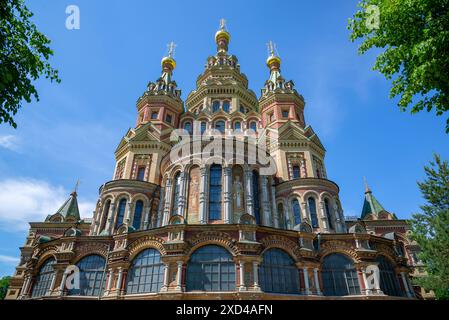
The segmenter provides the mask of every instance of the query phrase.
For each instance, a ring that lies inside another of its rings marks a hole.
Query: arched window
[[[145,249],[136,256],[132,262],[132,264],[128,272],[127,278],[126,291],[127,294],[147,293],[159,292],[162,286],[164,270],[159,251],[152,249]]]
[[[215,129],[222,133],[226,132],[225,131],[225,122],[222,120],[218,120],[220,121],[216,121],[215,125]]]
[[[53,266],[56,262],[55,258],[50,258],[46,260],[40,268],[39,272],[35,280],[31,296],[32,298],[41,297],[46,295],[50,289],[51,284],[54,276],[55,276],[55,272]]]
[[[210,168],[210,184],[209,193],[210,191],[209,198],[209,220],[221,220],[222,202],[222,169],[221,165],[214,164]]]
[[[292,168],[293,175],[293,179],[297,179],[300,178],[300,169],[299,165],[294,165]]]
[[[177,213],[178,206],[179,200],[179,195],[181,179],[180,178],[180,172],[177,172],[174,178],[173,183],[173,188],[172,215],[178,214]]]
[[[110,208],[111,200],[107,200],[107,201],[104,207],[103,212],[101,219],[100,227],[98,233],[100,233],[105,229],[107,221]]]
[[[294,224],[297,225],[301,223],[301,210],[299,202],[297,199],[293,199],[292,202],[292,207],[294,219]]]
[[[330,254],[324,258],[322,265],[322,271],[321,271],[323,283],[323,291],[325,296],[340,296],[361,294],[356,270],[352,261],[347,257],[341,254]]]
[[[140,229],[141,222],[143,209],[143,201],[139,200],[138,200],[135,205],[135,208],[133,220],[133,226],[135,230],[136,230]]]
[[[333,223],[332,214],[330,208],[329,200],[326,198],[324,201],[324,203],[325,211],[328,223],[328,225],[330,229],[334,229],[334,227]]]
[[[196,250],[191,256],[187,266],[186,277],[186,287],[187,291],[201,290],[202,291],[231,291],[235,290],[235,264],[232,256],[225,248],[215,245],[207,245]]]
[[[92,296],[98,296],[100,292],[104,286],[106,277],[105,278],[105,273],[106,259],[99,255],[89,255],[80,260],[76,265],[79,269],[80,273],[79,272],[80,277],[79,280],[80,288],[69,289],[67,293],[69,295]]]
[[[314,228],[318,228],[318,221],[316,203],[315,198],[311,197],[309,197],[308,200],[308,205],[310,213],[312,226]]]
[[[220,108],[220,102],[218,101],[214,101],[212,105],[212,110],[214,113],[218,111]]]
[[[279,228],[284,229],[285,229],[285,217],[284,213],[283,204],[281,203],[279,203],[277,207],[277,208],[279,219],[278,224],[279,222]]]
[[[185,130],[190,134],[192,134],[192,123],[189,121],[188,121],[184,123],[184,130]]]
[[[259,270],[260,283],[261,287],[264,292],[286,293],[290,294],[299,293],[299,274],[294,260],[285,252],[279,249],[268,249],[263,255],[263,259],[260,265]]]
[[[125,213],[126,205],[127,200],[125,199],[121,199],[119,203],[118,214],[117,212],[116,228],[123,224],[124,217]]]
[[[234,129],[237,130],[241,130],[241,122],[237,121],[234,123]]]
[[[391,296],[403,296],[403,292],[401,292],[400,287],[396,273],[392,264],[388,259],[383,256],[378,256],[375,261],[379,263],[378,265],[380,273],[380,288],[384,294]]]
[[[251,129],[256,132],[257,130],[257,123],[255,121],[251,121],[253,122],[250,122],[250,129]]]
[[[259,176],[258,172],[255,170],[253,171],[252,180],[253,198],[254,214],[256,219],[256,223],[259,224],[261,223],[260,218],[260,201],[259,182]]]
[[[230,109],[230,102],[228,101],[224,101],[223,104],[223,110],[228,113],[229,113]]]
[[[206,122],[202,121],[201,124],[200,130],[201,134],[204,134],[206,130],[207,127]]]

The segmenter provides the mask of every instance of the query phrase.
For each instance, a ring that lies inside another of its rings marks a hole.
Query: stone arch
[[[115,196],[115,200],[119,202],[124,198],[126,198],[127,202],[127,206],[128,204],[131,200],[132,197],[130,193],[125,191],[120,191],[120,193],[119,193]]]
[[[390,247],[384,244],[380,244],[376,243],[376,247],[375,248],[377,252],[376,254],[376,258],[378,255],[382,255],[386,257],[394,263],[394,265],[397,265],[397,261],[396,259],[397,255],[394,250]]]
[[[297,243],[285,237],[277,235],[272,235],[264,238],[260,241],[262,245],[262,249],[260,250],[259,255],[263,255],[266,251],[270,249],[275,248],[281,249],[288,253],[295,261],[295,262],[299,262],[301,256],[300,252],[300,248]]]
[[[75,256],[72,260],[72,264],[75,264],[85,257],[91,255],[97,255],[101,256],[107,260],[108,253],[109,247],[107,244],[101,243],[89,242],[91,243],[84,244],[76,248],[76,252]]]
[[[320,194],[317,192],[313,190],[309,190],[305,192],[302,197],[305,200],[303,201],[307,201],[310,196],[314,197],[317,202],[321,201],[320,200]],[[318,202],[317,204],[318,206]]]
[[[32,268],[33,268],[35,272],[38,272],[43,263],[50,258],[54,258],[57,262],[56,251],[57,253],[57,247],[55,246],[49,246],[39,250],[38,248],[34,254],[33,252],[32,259],[29,261],[32,261]]]
[[[141,252],[146,249],[150,249],[149,248],[157,250],[161,253],[162,256],[166,255],[166,251],[163,245],[164,241],[164,240],[158,237],[150,236],[146,236],[141,238],[140,238],[130,243],[127,247],[128,256],[128,260],[131,261]]]
[[[142,193],[138,193],[136,194],[135,194],[131,197],[130,202],[134,204],[133,205],[139,200],[143,201],[145,206],[149,206],[151,201],[148,196]]]
[[[329,255],[335,253],[340,253],[345,255],[352,259],[353,263],[359,263],[361,260],[357,253],[348,243],[342,241],[336,240],[334,241],[328,241],[321,245],[320,260],[321,264],[322,263],[324,258]]]
[[[228,250],[233,256],[239,255],[240,251],[236,244],[237,240],[233,238],[228,234],[223,232],[209,231],[198,233],[195,237],[188,241],[190,246],[186,249],[185,254],[190,258],[191,254],[199,248],[204,246],[213,244],[221,246]]]
[[[319,194],[319,201],[323,201],[327,198],[330,202],[331,200],[331,204],[334,204],[334,198],[328,191],[324,191],[320,193]]]

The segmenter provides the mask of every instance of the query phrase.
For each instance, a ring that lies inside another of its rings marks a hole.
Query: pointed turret
[[[361,215],[361,220],[382,220],[386,219],[389,220],[396,219],[395,215],[385,210],[378,200],[376,199],[366,181],[364,178],[365,188],[365,197]]]
[[[64,203],[57,211],[56,213],[47,217],[46,221],[61,222],[71,222],[69,221],[76,222],[80,220],[79,209],[77,199],[77,193],[75,189],[70,195],[70,196]]]

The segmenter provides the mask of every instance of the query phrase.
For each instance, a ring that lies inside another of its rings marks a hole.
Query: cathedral
[[[257,299],[415,299],[421,296],[411,281],[419,262],[416,258],[417,246],[408,239],[409,228],[406,222],[384,209],[367,185],[360,217],[346,220],[339,198],[339,186],[328,178],[325,166],[325,148],[304,116],[305,100],[292,83],[282,77],[280,58],[273,43],[269,43],[267,79],[259,96],[248,88],[248,79],[241,71],[237,57],[229,52],[231,36],[222,20],[215,35],[216,53],[207,58],[203,72],[196,78],[196,86],[183,102],[175,79],[174,43],[170,44],[168,53],[161,61],[161,75],[155,82],[151,82],[136,103],[137,115],[135,126],[126,132],[115,151],[116,166],[111,180],[101,185],[93,217],[82,219],[79,212],[76,189],[56,213],[50,212],[44,222],[32,222],[7,294],[6,299],[99,299],[103,300],[154,299]]]

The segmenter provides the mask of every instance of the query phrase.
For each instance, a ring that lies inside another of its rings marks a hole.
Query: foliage
[[[351,32],[350,38],[353,42],[358,39],[362,40],[359,50],[360,55],[366,53],[369,49],[376,48],[384,49],[377,57],[373,69],[382,73],[388,80],[392,80],[392,87],[390,91],[390,98],[400,96],[398,103],[399,108],[404,112],[410,106],[412,115],[424,109],[430,112],[433,108],[439,117],[449,110],[449,0],[362,0],[358,3],[360,8],[349,21],[348,28]],[[379,15],[378,26],[373,28],[373,21],[376,17],[373,13],[372,6],[377,6]],[[449,117],[446,123],[446,132],[449,133]]]
[[[0,279],[0,300],[2,300],[5,298],[9,285],[11,278],[12,277],[6,276]]]
[[[430,166],[425,166],[426,179],[422,182],[417,183],[427,204],[421,206],[422,213],[414,214],[411,222],[413,235],[412,238],[417,242],[421,249],[419,257],[426,266],[428,275],[415,281],[427,290],[434,289],[437,299],[449,299],[449,190],[449,166],[448,161],[442,161],[438,155],[434,155],[434,161],[430,162]]]
[[[38,93],[32,82],[36,80],[42,75],[51,81],[60,82],[57,71],[51,67],[48,60],[54,53],[49,47],[50,40],[44,35],[38,31],[36,26],[30,19],[33,15],[25,5],[23,0],[0,0],[0,118],[0,124],[4,122],[9,124],[16,129],[17,125],[13,118],[21,107],[23,100],[30,103],[32,98],[39,100]]]

